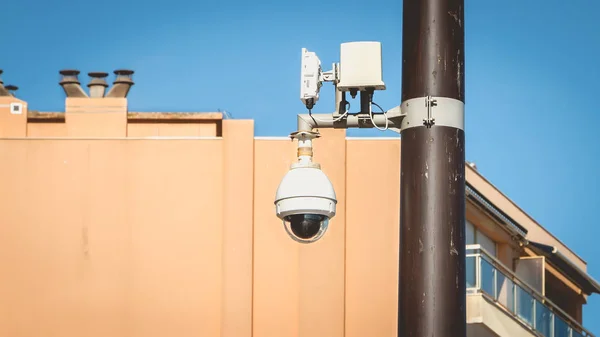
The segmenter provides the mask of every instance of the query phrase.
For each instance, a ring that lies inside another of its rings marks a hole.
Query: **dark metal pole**
[[[407,112],[407,123],[401,134],[401,190],[398,337],[466,337],[465,233],[465,151],[464,114],[464,0],[403,0],[402,109]]]

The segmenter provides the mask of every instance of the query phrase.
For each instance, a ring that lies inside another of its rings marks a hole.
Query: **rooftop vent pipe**
[[[4,87],[2,79],[0,77],[0,96],[11,96],[11,93]],[[0,69],[0,76],[3,72],[4,71]]]
[[[116,77],[112,87],[107,94],[106,97],[116,97],[123,98],[127,97],[127,95],[131,87],[134,83],[132,79],[132,76],[134,72],[133,70],[119,69],[121,70],[115,70],[114,73]]]
[[[63,76],[59,83],[63,88],[67,97],[89,97],[86,93],[81,87],[78,78],[80,71],[76,70],[62,70],[58,73]]]
[[[90,97],[94,98],[99,97],[104,97],[106,88],[109,87],[105,79],[108,75],[108,73],[102,72],[91,72],[87,74],[91,79],[88,85],[87,85],[89,89]]]
[[[5,89],[9,91],[10,95],[14,96],[13,97],[17,96],[15,95],[15,91],[19,90],[18,89],[18,87],[14,85],[9,85],[5,86]]]

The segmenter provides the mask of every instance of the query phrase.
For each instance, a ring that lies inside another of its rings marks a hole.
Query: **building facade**
[[[132,83],[129,72],[120,72],[108,93],[104,74],[93,73],[89,93],[82,89],[76,72],[64,72],[61,84],[67,93],[65,112],[41,112],[32,110],[0,82],[0,172],[2,176],[0,223],[0,261],[2,273],[0,312],[0,336],[39,336],[148,337],[152,336],[293,337],[323,336],[332,337],[395,336],[397,324],[400,138],[349,138],[343,130],[321,130],[322,137],[314,141],[315,157],[334,185],[338,199],[338,211],[323,239],[308,246],[292,241],[275,215],[273,201],[278,184],[295,158],[296,146],[290,139],[254,137],[254,121],[224,119],[221,113],[129,112],[126,95]],[[591,336],[582,323],[582,310],[589,295],[600,292],[600,285],[586,273],[586,262],[545,229],[480,174],[474,165],[466,164],[467,199],[467,319],[469,336]]]

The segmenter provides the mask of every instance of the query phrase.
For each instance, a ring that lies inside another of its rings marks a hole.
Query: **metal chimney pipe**
[[[120,69],[114,71],[116,78],[111,89],[109,91],[106,97],[118,97],[123,98],[127,97],[129,91],[131,87],[134,83],[132,79],[132,75],[134,74],[134,70]]]
[[[10,92],[4,87],[3,82],[0,76],[0,96],[11,96]],[[0,75],[2,75],[3,71],[3,70],[0,69]]]
[[[5,86],[5,89],[9,91],[10,95],[13,95],[11,96],[16,97],[15,93],[18,89],[18,87],[14,85],[9,85]]]
[[[78,77],[80,71],[76,70],[72,70],[68,69],[69,70],[62,70],[59,72],[62,77],[61,81],[59,83],[63,88],[67,97],[88,97],[87,93],[82,89]]]
[[[90,97],[95,98],[100,97],[104,97],[106,88],[109,87],[105,79],[109,74],[105,72],[89,72],[88,75],[91,79],[88,85],[87,85],[89,89]]]

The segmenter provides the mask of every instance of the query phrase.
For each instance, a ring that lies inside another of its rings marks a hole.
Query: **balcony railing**
[[[541,336],[548,337],[595,337],[590,332],[586,330],[576,321],[545,297],[521,280],[510,270],[478,245],[467,245],[466,249],[467,289],[467,294],[480,293],[505,309],[517,319]]]

